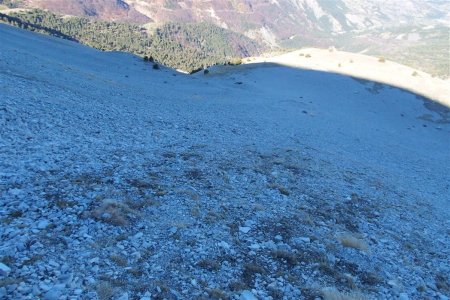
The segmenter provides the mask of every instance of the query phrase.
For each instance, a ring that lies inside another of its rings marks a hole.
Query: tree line
[[[138,25],[122,23],[102,21],[81,17],[64,17],[44,10],[34,9],[26,11],[4,14],[0,13],[0,21],[18,27],[75,41],[105,51],[119,51],[128,52],[143,57],[148,57],[164,65],[189,72],[193,72],[211,65],[236,63],[243,57],[258,54],[262,49],[259,44],[243,35],[230,31],[208,23],[167,23],[150,32]]]

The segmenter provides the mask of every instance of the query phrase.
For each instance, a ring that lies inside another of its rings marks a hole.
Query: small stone
[[[392,287],[397,287],[398,285],[397,281],[395,280],[389,280],[387,283]]]
[[[294,243],[298,244],[303,243],[310,243],[310,241],[311,241],[309,237],[297,237],[292,239]]]
[[[126,293],[122,294],[119,298],[116,299],[119,300],[128,300],[129,298],[128,293]]]
[[[8,266],[2,263],[0,263],[0,275],[4,276],[8,276],[10,274],[11,270]]]
[[[230,249],[230,245],[224,241],[220,241],[222,242],[218,243],[218,246],[225,249]]]
[[[113,218],[111,217],[113,216],[109,213],[105,212],[101,215],[101,219],[106,220]]]
[[[245,226],[250,227],[253,225],[254,225],[255,222],[251,220],[246,220],[244,223]]]
[[[42,220],[38,222],[37,227],[37,228],[41,230],[46,228],[49,224],[48,220]]]
[[[275,240],[280,241],[284,240],[283,239],[281,235],[276,235],[275,238]]]
[[[251,245],[250,246],[249,248],[253,250],[259,250],[260,249],[260,245],[256,243]]]
[[[45,292],[49,291],[51,288],[49,285],[43,282],[42,281],[39,285],[39,288]]]
[[[5,298],[6,300],[7,292],[5,287],[1,287],[0,290],[0,299],[4,299]]]
[[[143,235],[143,233],[142,232],[138,232],[138,233],[134,235],[134,239],[140,239]]]
[[[74,292],[75,295],[81,295],[83,292],[83,290],[81,289],[75,289]]]
[[[99,257],[96,257],[89,260],[90,265],[91,264],[98,264],[99,262]]]
[[[252,229],[249,227],[239,227],[239,231],[245,234],[247,233]]]
[[[14,189],[10,189],[9,192],[10,194],[14,196],[18,196],[24,192],[22,190],[17,188],[12,188]]]
[[[66,273],[68,274],[64,274],[60,276],[59,277],[58,279],[61,283],[68,284],[72,281],[73,277],[73,273]]]
[[[134,259],[137,260],[141,258],[141,253],[138,251],[133,252],[130,256]]]
[[[139,299],[141,300],[151,300],[151,298],[152,294],[148,291],[144,294],[144,296]]]
[[[10,294],[11,294],[17,289],[18,285],[16,284],[11,284],[7,286],[6,287],[7,293]]]
[[[60,296],[60,291],[58,290],[52,289],[45,293],[45,294],[43,298],[45,300],[58,300]]]
[[[41,292],[38,286],[33,286],[32,290],[32,294],[37,297],[38,296],[42,293]]]
[[[440,293],[437,295],[439,296],[439,300],[449,300],[450,298]]]
[[[263,247],[271,250],[275,250],[277,248],[276,244],[272,241],[268,241],[263,243],[262,244]]]
[[[405,293],[400,293],[398,299],[401,300],[409,300],[409,298],[407,294]]]
[[[239,298],[239,300],[257,300],[257,299],[251,291],[246,290],[242,292]]]

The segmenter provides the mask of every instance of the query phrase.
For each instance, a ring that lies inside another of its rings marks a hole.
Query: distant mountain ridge
[[[10,6],[37,8],[47,9],[57,13],[144,25],[150,29],[171,22],[189,23],[206,22],[242,34],[266,46],[273,48],[297,48],[306,46],[325,47],[335,46],[342,50],[380,56],[417,68],[438,76],[450,77],[450,63],[448,59],[450,48],[448,37],[450,33],[450,1],[434,0],[294,0],[216,0],[212,1],[188,0],[12,0],[0,0]]]
[[[450,3],[446,1],[432,0],[392,0],[388,1],[376,0],[267,0],[261,1],[239,0],[230,1],[226,0],[205,1],[195,0],[95,0],[8,0],[25,6],[42,8],[61,13],[79,16],[93,16],[105,20],[122,21],[138,23],[163,23],[175,21],[184,22],[193,22],[206,21],[266,42],[272,45],[276,45],[285,40],[300,36],[304,39],[318,40],[318,34],[335,34],[357,30],[364,30],[400,24],[409,24],[425,22],[444,22],[446,16],[450,10]]]

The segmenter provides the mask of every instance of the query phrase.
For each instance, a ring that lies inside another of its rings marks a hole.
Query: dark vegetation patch
[[[190,73],[201,70],[208,66],[220,64],[239,64],[240,58],[257,54],[263,49],[258,43],[241,34],[230,31],[208,23],[167,23],[158,28],[153,32],[149,32],[145,29],[137,25],[103,21],[80,17],[65,18],[59,15],[43,10],[35,9],[30,11],[20,12],[14,12],[8,15],[0,13],[0,21],[17,27],[74,41],[105,51],[125,51],[142,57],[145,61],[153,63],[153,69],[159,69],[158,63],[177,69],[181,69]]]

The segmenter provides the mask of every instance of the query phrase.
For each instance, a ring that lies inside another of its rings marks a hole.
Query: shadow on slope
[[[22,29],[28,30],[33,32],[44,33],[53,36],[69,40],[69,41],[78,42],[78,40],[74,39],[74,38],[59,31],[48,27],[38,25],[25,22],[19,18],[0,13],[0,22],[5,22],[13,25]]]

